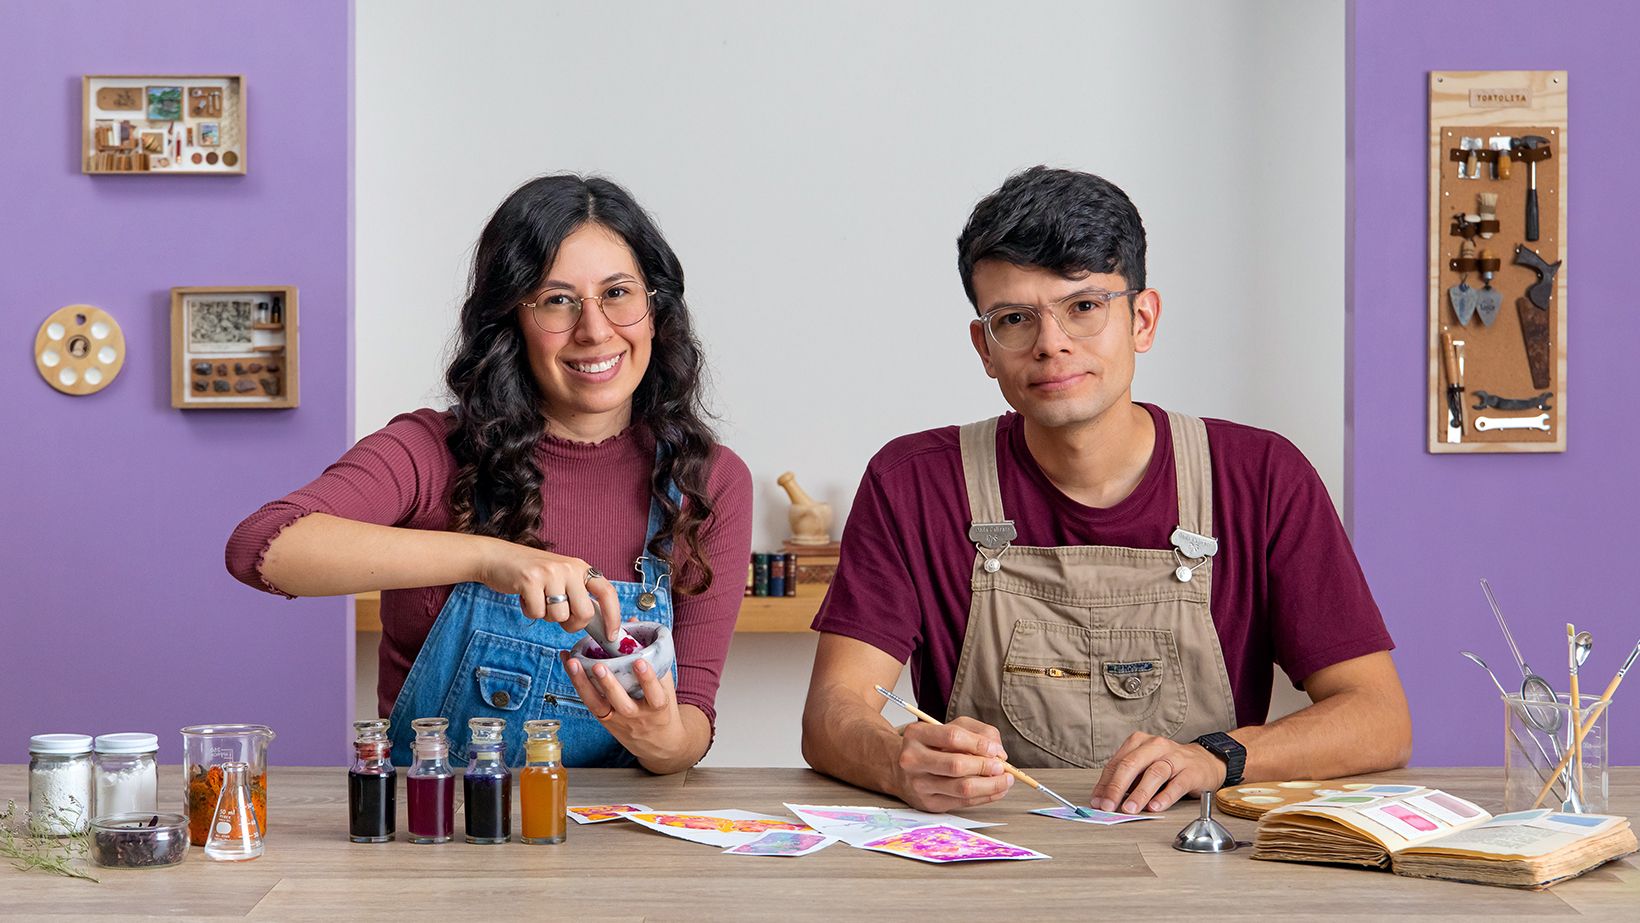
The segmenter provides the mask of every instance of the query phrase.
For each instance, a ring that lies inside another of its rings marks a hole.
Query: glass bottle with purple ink
[[[512,775],[505,763],[504,718],[473,718],[468,721],[470,735],[469,758],[464,777],[464,812],[466,820],[466,842],[474,844],[500,844],[510,841],[511,799]]]

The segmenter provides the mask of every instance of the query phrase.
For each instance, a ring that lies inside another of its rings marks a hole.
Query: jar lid
[[[35,735],[30,738],[29,750],[32,754],[78,754],[90,752],[93,740],[90,735],[60,733]]]
[[[155,752],[159,748],[157,735],[149,733],[112,733],[95,737],[95,748],[98,753],[122,754]]]

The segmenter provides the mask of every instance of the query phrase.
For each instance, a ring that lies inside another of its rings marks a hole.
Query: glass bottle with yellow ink
[[[520,775],[520,791],[522,822],[522,842],[530,844],[555,844],[564,842],[567,829],[567,771],[563,764],[561,743],[557,735],[561,722],[554,720],[534,720],[526,722],[526,765]]]

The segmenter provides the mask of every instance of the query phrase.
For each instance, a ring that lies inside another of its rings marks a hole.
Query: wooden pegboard
[[[1428,448],[1431,453],[1560,452],[1566,450],[1566,265],[1567,80],[1565,71],[1486,71],[1478,72],[1433,72],[1430,76],[1430,236],[1428,368]],[[1497,194],[1496,221],[1474,230],[1491,233],[1490,239],[1473,236],[1475,250],[1490,250],[1498,265],[1490,286],[1501,295],[1501,307],[1490,326],[1477,317],[1461,325],[1447,293],[1468,272],[1468,285],[1483,288],[1480,267],[1459,262],[1465,239],[1453,216],[1480,214],[1478,195]],[[1542,410],[1475,409],[1477,390],[1505,398],[1528,398],[1549,391],[1548,432],[1532,429],[1479,431],[1476,418],[1536,417]],[[1447,377],[1443,361],[1443,333],[1463,342],[1464,423],[1461,443],[1448,443]],[[1461,178],[1463,137],[1545,137],[1547,154],[1519,149],[1501,155],[1485,149],[1476,158],[1482,179]],[[1546,309],[1517,307],[1539,275],[1516,261],[1517,245],[1532,249],[1549,265],[1560,261]],[[1536,160],[1540,232],[1536,241],[1525,240],[1525,214],[1530,165]],[[1541,377],[1535,383],[1522,322],[1547,329],[1547,353],[1539,356]],[[1500,157],[1508,157],[1508,179],[1492,179],[1491,164]]]

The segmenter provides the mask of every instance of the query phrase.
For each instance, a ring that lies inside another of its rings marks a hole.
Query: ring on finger
[[[604,577],[603,573],[595,567],[589,567],[584,578],[584,583],[589,583],[595,579],[600,579]]]
[[[545,604],[549,606],[557,604],[568,603],[569,599],[568,595],[554,594],[545,596]]]

